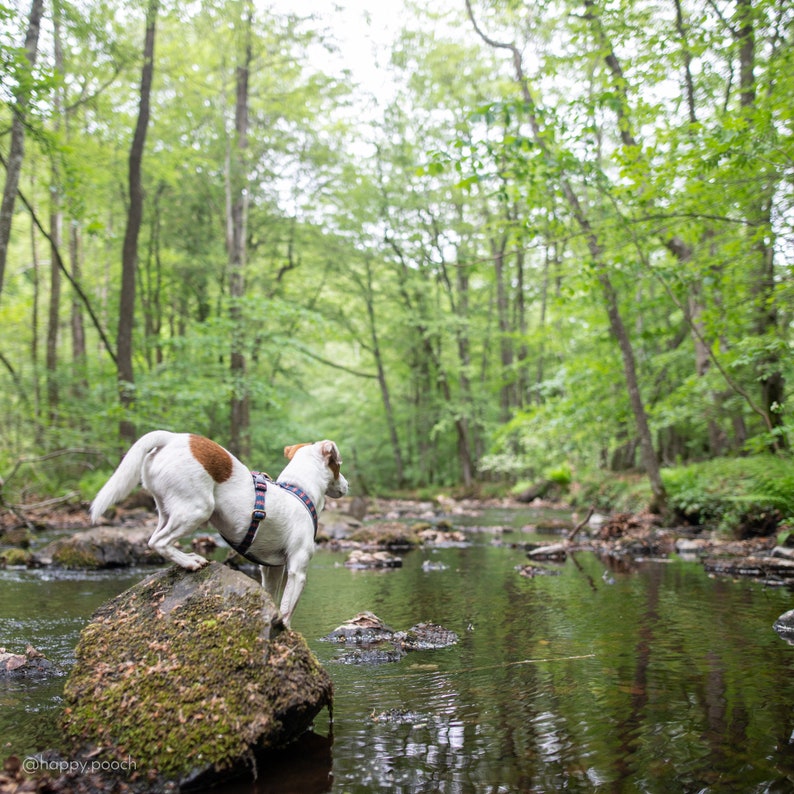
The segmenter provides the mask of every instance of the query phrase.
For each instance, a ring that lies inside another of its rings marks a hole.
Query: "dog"
[[[284,454],[290,460],[275,482],[259,472],[252,472],[228,451],[214,441],[199,435],[158,430],[144,435],[128,450],[115,472],[97,494],[90,507],[91,521],[96,524],[109,506],[125,498],[139,482],[153,495],[159,516],[158,526],[148,541],[148,546],[165,558],[188,570],[197,570],[208,564],[208,560],[199,554],[181,551],[175,543],[208,522],[231,547],[259,566],[263,585],[276,601],[285,571],[286,581],[280,604],[281,619],[288,626],[305,584],[308,566],[314,552],[317,518],[324,506],[326,497],[339,498],[348,492],[348,482],[339,470],[342,462],[336,443],[328,440],[285,447]]]

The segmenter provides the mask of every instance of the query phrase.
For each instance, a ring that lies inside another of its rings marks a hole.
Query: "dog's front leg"
[[[285,566],[270,566],[260,565],[261,584],[270,595],[276,604],[279,593],[282,586],[285,570]]]

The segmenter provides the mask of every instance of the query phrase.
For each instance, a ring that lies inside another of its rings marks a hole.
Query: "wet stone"
[[[408,651],[417,650],[436,650],[448,647],[457,643],[458,637],[456,633],[436,624],[428,622],[414,625],[406,632],[397,632],[394,639],[404,649]]]
[[[774,630],[785,640],[790,644],[794,644],[794,610],[790,610],[780,615],[773,625]]]
[[[561,571],[536,565],[532,564],[525,565],[519,566],[516,569],[520,575],[526,578],[534,578],[540,576],[550,576],[560,575]]]
[[[126,567],[137,565],[158,565],[163,563],[163,559],[148,547],[148,541],[153,529],[145,527],[120,529],[109,527],[99,527],[94,529],[79,532],[67,538],[59,538],[32,555],[32,564],[39,566],[50,566],[71,569],[100,569]]]
[[[28,645],[24,653],[15,653],[9,652],[4,648],[0,646],[0,680],[22,678],[46,678],[50,676],[62,675],[64,671],[57,665],[48,659],[39,651],[31,645]]]
[[[361,549],[356,549],[350,553],[349,558],[344,562],[345,567],[356,569],[386,569],[402,567],[403,562],[401,558],[386,551],[369,551]]]
[[[339,626],[322,639],[326,641],[357,645],[366,645],[376,643],[386,639],[391,639],[396,631],[371,612],[362,612]]]
[[[400,660],[407,652],[425,650],[437,650],[448,647],[457,643],[459,637],[456,633],[436,624],[429,622],[418,623],[406,631],[396,631],[371,612],[362,612],[321,639],[325,641],[338,643],[346,647],[354,646],[354,650],[347,650],[336,659],[337,662],[352,664],[380,664]]]

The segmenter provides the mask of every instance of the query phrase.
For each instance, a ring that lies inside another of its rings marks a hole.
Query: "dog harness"
[[[318,515],[314,504],[310,498],[303,489],[293,484],[281,482],[275,482],[278,486],[292,494],[299,499],[309,512],[313,522],[314,532],[314,536],[315,542],[318,528]]]
[[[313,522],[315,541],[318,528],[318,518],[315,506],[311,499],[302,488],[290,483],[274,482],[266,473],[251,471],[255,490],[255,503],[251,522],[244,538],[239,543],[223,538],[238,554],[259,565],[267,565],[252,555],[248,551],[256,536],[260,524],[266,517],[266,498],[268,483],[277,485],[297,498],[309,512]]]

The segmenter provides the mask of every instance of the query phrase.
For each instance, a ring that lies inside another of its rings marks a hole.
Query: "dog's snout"
[[[336,479],[331,482],[326,494],[332,498],[339,498],[345,496],[348,492],[349,485],[348,482],[344,476],[340,474]]]

